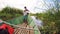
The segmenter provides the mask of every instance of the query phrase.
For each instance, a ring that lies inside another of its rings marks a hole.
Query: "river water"
[[[42,20],[38,19],[37,20],[35,16],[31,16],[31,17],[37,26],[41,26],[39,27],[43,26],[43,24]]]

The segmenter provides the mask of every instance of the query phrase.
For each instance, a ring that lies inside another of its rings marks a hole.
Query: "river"
[[[42,20],[38,19],[37,20],[35,16],[31,16],[31,17],[37,26],[41,26],[39,27],[43,26],[43,24]]]

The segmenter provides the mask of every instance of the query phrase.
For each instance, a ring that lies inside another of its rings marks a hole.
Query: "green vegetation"
[[[0,12],[0,19],[6,20],[18,17],[22,15],[23,14],[22,11],[24,11],[16,8],[4,7],[6,8],[3,8]]]
[[[35,14],[39,19],[43,21],[44,24],[42,30],[41,28],[39,29],[43,31],[42,32],[50,34],[60,34],[60,9],[59,11],[55,11],[54,8],[48,10],[44,13],[39,13]],[[50,12],[50,10],[51,10],[51,11]]]

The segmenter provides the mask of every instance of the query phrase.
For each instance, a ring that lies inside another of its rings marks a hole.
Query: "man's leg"
[[[28,18],[27,14],[25,17],[24,15],[24,23],[28,24],[27,18]]]

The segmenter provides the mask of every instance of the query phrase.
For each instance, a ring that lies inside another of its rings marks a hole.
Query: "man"
[[[36,25],[37,25],[39,30],[40,30],[41,34],[43,34],[42,30],[43,26],[43,22],[42,21],[37,18],[39,17],[36,17],[36,21],[35,19]]]
[[[14,30],[10,25],[6,24],[1,20],[0,21],[0,34],[13,34],[14,32]]]
[[[29,11],[26,7],[25,5],[24,9],[25,9],[23,13],[24,17],[24,22],[27,23],[28,23],[27,20],[29,13]]]
[[[37,16],[35,21],[37,26],[43,27],[41,26],[43,26],[43,22],[42,21],[38,19],[38,18]]]

